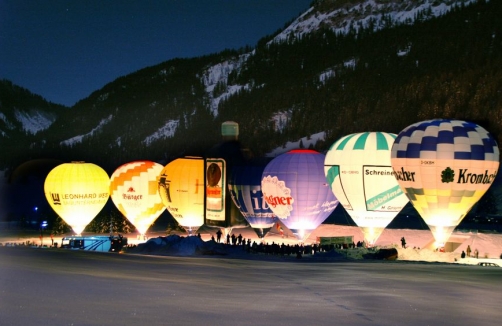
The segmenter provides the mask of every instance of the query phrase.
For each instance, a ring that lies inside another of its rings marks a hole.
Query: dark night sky
[[[260,38],[271,34],[308,9],[312,0],[133,0],[126,1],[96,0],[46,0],[0,0],[0,79],[6,79],[39,95],[52,102],[70,106],[119,77],[173,58],[189,58],[217,52],[226,49],[236,49],[247,45],[254,46]]]

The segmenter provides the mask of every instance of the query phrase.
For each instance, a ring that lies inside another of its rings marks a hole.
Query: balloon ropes
[[[204,204],[205,193],[204,188],[204,159],[200,157],[187,157],[174,160],[165,166],[162,170],[158,179],[158,186],[159,192],[162,202],[169,212],[178,223],[181,226],[190,234],[195,233],[204,223],[204,215],[205,211]]]
[[[50,171],[45,180],[44,187],[45,196],[49,204],[58,215],[70,226],[78,236],[84,229],[102,209],[108,200],[109,196],[109,178],[106,172],[100,167],[92,163],[76,162],[60,164]]]
[[[427,224],[432,232],[438,246],[443,246],[455,228],[474,205],[490,187],[497,175],[499,164],[499,150],[495,139],[482,127],[474,123],[458,120],[436,119],[416,123],[409,126],[399,133],[392,148],[391,155],[391,161],[396,179],[411,202]]]
[[[234,167],[234,168],[228,180],[228,186],[229,192],[233,201],[243,216],[253,229],[259,238],[263,238],[274,225],[277,218],[263,197],[261,186],[261,180],[263,171],[266,165],[264,161],[264,164],[256,164]]]
[[[364,132],[345,136],[336,141],[327,152],[324,164],[326,179],[336,197],[350,216],[363,232],[366,244],[374,245],[380,235],[387,226],[408,202],[408,198],[404,194],[394,176],[391,164],[390,151],[396,135],[383,132]]]
[[[312,150],[294,150],[278,156],[268,163],[263,172],[261,185],[263,194],[267,203],[283,224],[293,232],[299,241],[303,241],[331,214],[338,204],[338,201],[327,184],[323,170],[324,166],[325,155]]]
[[[150,161],[136,161],[124,164],[116,169],[110,177],[110,195],[113,202],[117,208],[137,229],[140,235],[144,237],[148,229],[165,209],[158,192],[157,182],[157,178],[164,167],[160,164]]]

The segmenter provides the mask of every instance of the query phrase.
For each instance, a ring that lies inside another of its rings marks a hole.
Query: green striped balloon
[[[396,135],[383,132],[364,132],[345,136],[341,138],[332,145],[326,155],[325,162],[325,174],[327,181],[335,195],[356,224],[362,229],[367,243],[374,244],[384,229],[407,203],[408,199],[403,193],[395,178],[391,167],[390,154]]]

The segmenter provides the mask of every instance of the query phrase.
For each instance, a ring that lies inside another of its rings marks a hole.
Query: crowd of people
[[[300,259],[304,255],[314,255],[318,252],[327,252],[335,249],[352,248],[364,246],[364,242],[358,242],[357,245],[353,243],[347,244],[337,244],[321,245],[316,243],[312,244],[293,244],[277,243],[257,242],[250,239],[246,239],[240,234],[237,235],[233,234],[226,234],[226,241],[222,241],[222,234],[219,229],[216,233],[216,238],[211,235],[211,241],[229,246],[241,246],[247,253],[256,253],[269,255],[288,256],[295,256]]]

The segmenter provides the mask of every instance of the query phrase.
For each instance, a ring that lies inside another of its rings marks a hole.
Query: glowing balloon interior
[[[157,163],[149,161],[135,161],[123,165],[116,169],[110,178],[110,195],[113,202],[117,208],[136,228],[141,235],[144,235],[148,229],[165,209],[158,191],[157,177],[164,167]]]
[[[274,225],[277,218],[264,199],[261,187],[261,179],[265,164],[260,165],[250,165],[234,167],[228,181],[228,186],[229,192],[233,201],[243,216],[260,238],[263,238],[266,234]]]
[[[490,187],[496,177],[499,165],[499,151],[496,141],[485,129],[474,123],[457,120],[436,119],[417,123],[409,126],[399,133],[392,148],[391,161],[395,176],[403,190],[431,230],[438,245],[443,245],[448,239],[451,233],[472,207]]]
[[[396,135],[382,132],[363,132],[349,135],[341,138],[333,144],[327,153],[324,163],[326,178],[334,194],[354,221],[363,231],[366,243],[373,245],[386,227],[408,202],[408,198],[404,195],[392,172],[390,153]]]
[[[199,157],[187,157],[177,159],[166,165],[161,172],[158,181],[159,192],[163,203],[175,220],[191,234],[197,231],[199,227],[204,224],[204,159]]]
[[[109,178],[106,172],[100,167],[91,163],[73,162],[59,165],[50,171],[45,180],[44,187],[45,196],[50,205],[57,214],[70,226],[76,234],[80,234],[84,229],[102,209],[106,203],[109,197]]]
[[[338,204],[338,201],[327,184],[324,173],[324,155],[312,150],[294,150],[274,158],[265,168],[262,175],[262,191],[265,199],[272,210],[286,227],[290,229],[299,240],[304,240],[314,230],[331,214]]]

